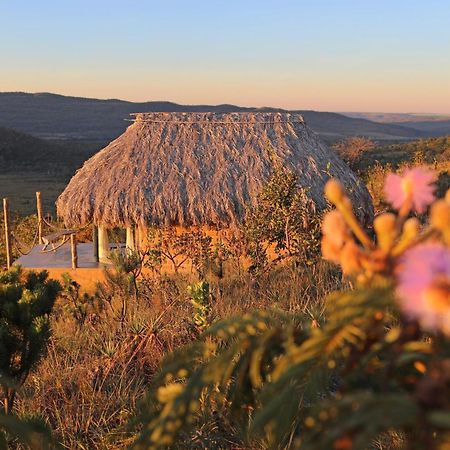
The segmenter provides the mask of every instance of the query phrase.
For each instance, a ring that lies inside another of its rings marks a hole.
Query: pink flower
[[[408,317],[418,320],[425,330],[440,330],[450,336],[450,249],[438,243],[428,243],[416,246],[406,252],[400,260],[396,272],[398,281],[397,292],[401,307]]]
[[[435,188],[432,183],[435,181],[435,174],[431,171],[424,167],[418,167],[408,170],[402,175],[391,173],[387,176],[384,188],[387,200],[394,208],[398,210],[407,202],[412,201],[412,207],[416,212],[421,213],[425,211],[426,207],[432,203],[434,199],[434,192]]]

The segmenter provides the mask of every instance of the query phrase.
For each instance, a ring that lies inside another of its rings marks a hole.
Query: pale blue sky
[[[450,114],[450,0],[444,0],[246,0],[189,0],[0,0],[0,91],[53,92],[70,95],[136,100],[168,100],[184,103],[233,103],[258,106],[266,105],[293,108],[344,111],[438,112]]]

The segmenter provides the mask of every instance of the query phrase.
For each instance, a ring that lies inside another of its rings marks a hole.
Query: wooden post
[[[99,226],[98,228],[99,254],[99,262],[102,263],[108,263],[109,261],[109,254],[110,250],[109,243],[108,232],[107,228],[103,226]]]
[[[36,192],[36,202],[37,208],[38,228],[38,240],[39,244],[43,244],[42,235],[43,224],[42,203],[41,196],[41,192]]]
[[[78,260],[77,245],[77,241],[76,234],[72,234],[70,235],[71,245],[71,255],[72,265],[72,269],[76,269],[78,266]]]
[[[98,229],[96,225],[94,225],[93,228],[93,244],[94,260],[97,262],[99,262],[99,254],[98,235]]]
[[[5,233],[6,258],[7,260],[7,269],[10,269],[12,262],[12,250],[11,246],[12,242],[11,237],[11,231],[9,225],[9,203],[7,198],[3,198],[4,225]]]

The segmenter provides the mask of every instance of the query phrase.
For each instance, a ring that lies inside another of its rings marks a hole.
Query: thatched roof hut
[[[369,193],[361,181],[305,124],[299,114],[258,112],[254,113],[147,113],[137,114],[134,121],[123,134],[91,158],[79,169],[57,201],[57,212],[67,225],[78,226],[91,222],[106,227],[126,227],[149,224],[190,226],[195,225],[228,226],[241,221],[246,205],[253,204],[273,166],[274,155],[283,164],[297,172],[300,184],[308,189],[308,194],[320,208],[325,206],[323,195],[324,183],[333,175],[350,188],[352,198],[360,216],[372,216],[372,205]]]

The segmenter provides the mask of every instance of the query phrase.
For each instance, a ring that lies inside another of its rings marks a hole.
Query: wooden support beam
[[[93,225],[93,242],[94,260],[97,262],[99,262],[99,246],[98,233],[98,229],[96,225]]]
[[[43,214],[42,205],[41,192],[36,192],[36,202],[37,208],[38,228],[38,242],[39,244],[43,244],[43,239],[42,241],[43,233]]]
[[[110,248],[109,243],[108,230],[107,228],[103,226],[99,226],[98,228],[99,254],[99,262],[102,263],[107,263],[109,262],[109,258]]]
[[[127,252],[133,252],[136,250],[135,237],[135,231],[133,226],[131,226],[126,228],[126,248]]]
[[[76,234],[72,234],[70,235],[71,247],[71,257],[72,269],[76,269],[78,266],[78,260],[77,245],[77,241]]]
[[[9,219],[10,219],[9,212],[9,203],[7,198],[3,198],[3,205],[4,221],[5,239],[6,253],[7,265],[7,269],[10,269],[12,262],[12,240]]]

